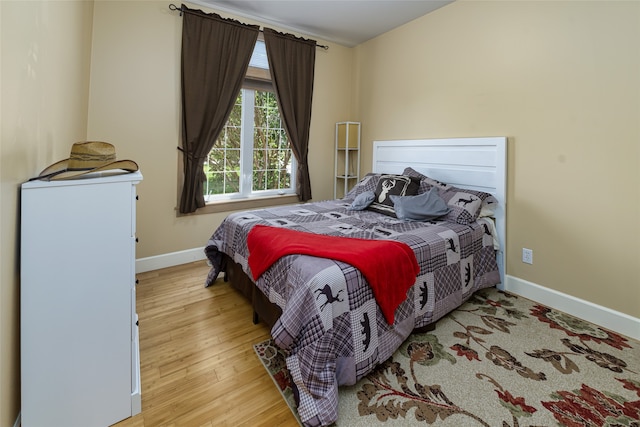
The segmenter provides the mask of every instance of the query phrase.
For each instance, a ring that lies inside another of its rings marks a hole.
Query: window
[[[214,201],[295,193],[295,161],[279,112],[275,95],[271,86],[264,42],[259,39],[254,50],[243,88],[238,96],[236,103],[224,128],[204,164],[204,171],[207,178],[204,187],[205,201]]]

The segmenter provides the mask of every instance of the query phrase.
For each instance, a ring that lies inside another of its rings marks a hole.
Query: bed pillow
[[[404,169],[402,175],[408,176],[420,179],[420,189],[419,193],[429,191],[430,188],[434,186],[443,188],[448,185],[439,181],[429,177],[417,171],[410,167]]]
[[[375,195],[374,191],[364,191],[356,196],[354,200],[348,209],[349,210],[358,210],[358,211],[366,209],[373,201],[375,199]]]
[[[435,187],[441,197],[447,204],[450,209],[450,211],[444,219],[450,222],[455,222],[460,224],[467,225],[477,220],[480,215],[481,211],[485,208],[484,214],[491,214],[490,205],[493,204],[495,210],[496,199],[489,193],[474,190],[462,189],[449,184],[444,183],[429,177],[416,171],[410,167],[406,167],[403,174],[421,179],[420,189]]]
[[[360,194],[367,191],[374,191],[379,179],[382,174],[378,173],[367,173],[355,186],[348,191],[344,198],[354,199]]]
[[[396,217],[393,202],[390,197],[391,195],[404,196],[409,196],[416,195],[421,181],[417,178],[401,175],[381,175],[375,189],[375,199],[367,209],[389,216]]]
[[[483,200],[480,212],[477,218],[488,217],[495,217],[495,211],[498,205],[497,201],[493,195]]]
[[[390,197],[393,202],[396,215],[399,219],[408,220],[425,221],[432,220],[447,214],[450,210],[444,200],[439,196],[436,188],[432,187],[428,192],[412,196],[401,196],[391,195]]]
[[[437,187],[440,196],[444,199],[451,210],[444,219],[451,222],[455,222],[460,224],[467,225],[477,220],[481,211],[482,205],[485,199],[493,198],[492,194],[474,190],[463,189],[453,186],[447,186],[445,190]]]
[[[402,175],[404,175],[421,179],[425,178],[429,178],[425,175],[424,175],[410,167],[406,167],[403,172]]]

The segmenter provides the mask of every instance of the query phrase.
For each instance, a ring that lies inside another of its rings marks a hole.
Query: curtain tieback
[[[195,162],[200,161],[204,161],[204,160],[207,156],[208,155],[200,156],[196,156],[193,154],[188,152],[183,148],[178,146],[177,149],[183,153],[186,158],[190,160]]]

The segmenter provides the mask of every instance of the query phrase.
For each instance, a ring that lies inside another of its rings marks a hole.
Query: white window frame
[[[243,88],[241,120],[240,175],[240,192],[224,194],[204,195],[206,203],[235,200],[286,195],[294,195],[296,186],[296,176],[297,164],[294,154],[291,155],[290,178],[291,184],[289,188],[268,190],[252,190],[253,174],[254,130],[254,119],[255,89]]]

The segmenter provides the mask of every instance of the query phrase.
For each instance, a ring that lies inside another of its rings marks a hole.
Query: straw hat
[[[109,143],[97,141],[87,141],[85,142],[78,142],[73,144],[69,158],[59,161],[47,167],[34,179],[55,180],[62,180],[73,179],[90,173],[121,169],[123,173],[138,171],[138,167],[137,163],[131,160],[116,160],[115,147]]]

